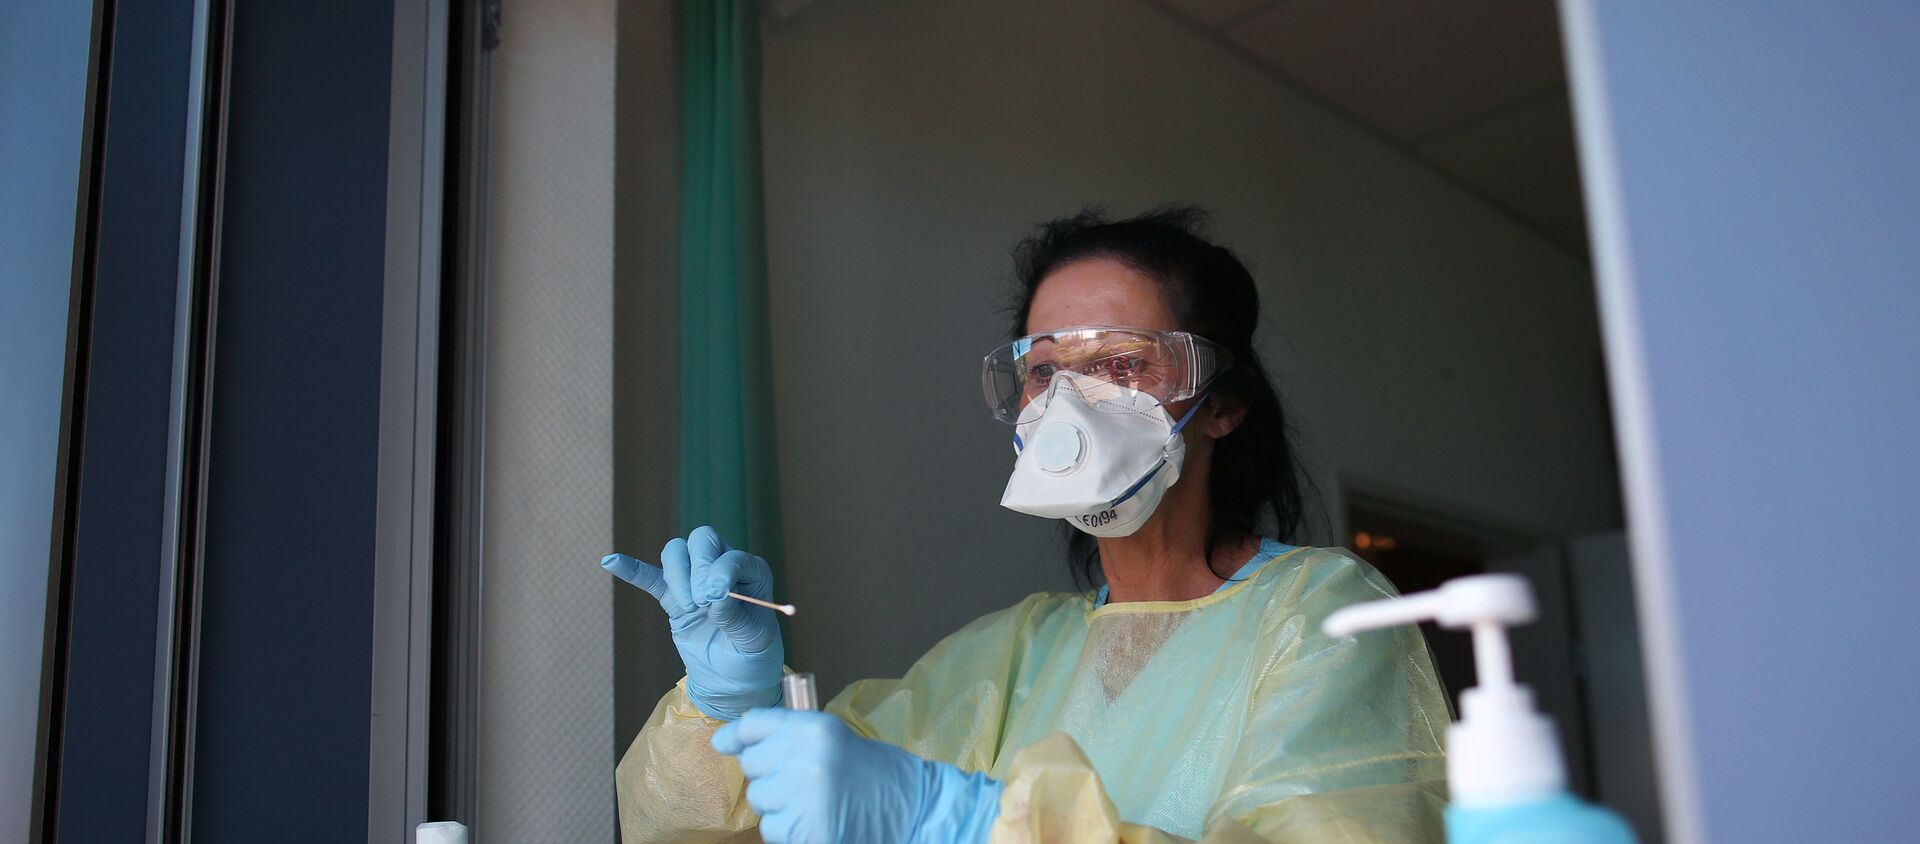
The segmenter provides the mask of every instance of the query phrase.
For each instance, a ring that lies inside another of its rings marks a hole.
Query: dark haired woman
[[[614,554],[602,565],[661,599],[689,676],[663,699],[617,770],[621,824],[626,842],[752,839],[755,826],[767,842],[857,842],[1440,841],[1444,793],[1441,736],[1449,717],[1428,653],[1415,630],[1342,641],[1321,634],[1320,621],[1335,608],[1393,593],[1379,573],[1342,551],[1282,544],[1300,525],[1303,500],[1282,406],[1251,347],[1259,306],[1254,281],[1238,258],[1197,234],[1197,211],[1166,209],[1114,222],[1091,213],[1047,224],[1015,252],[1021,289],[1014,341],[986,357],[984,383],[991,412],[1013,425],[1016,460],[1003,505],[1065,522],[1076,563],[1105,582],[1095,593],[1042,593],[971,623],[938,644],[900,679],[855,682],[820,713],[778,709],[782,647],[770,611],[724,597],[727,590],[769,598],[766,562],[726,547],[709,528],[666,546],[660,569]]]

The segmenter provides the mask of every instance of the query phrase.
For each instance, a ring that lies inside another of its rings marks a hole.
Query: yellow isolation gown
[[[985,771],[1005,784],[992,842],[1443,842],[1444,774],[1443,738],[1450,714],[1424,641],[1410,626],[1345,641],[1328,638],[1319,627],[1339,607],[1395,594],[1377,570],[1341,549],[1293,548],[1268,541],[1242,571],[1242,578],[1199,600],[1097,604],[1092,593],[1042,593],[974,621],[939,643],[900,678],[854,682],[826,707],[861,734],[970,771]],[[703,716],[685,697],[684,681],[664,697],[616,769],[621,827],[625,843],[759,841],[738,763],[711,750],[709,736],[723,723]]]

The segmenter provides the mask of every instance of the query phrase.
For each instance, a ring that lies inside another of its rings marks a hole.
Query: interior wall
[[[615,8],[613,0],[557,0],[507,17],[494,59],[483,609],[480,790],[476,837],[482,842],[613,841],[616,823],[613,796],[613,582],[596,563],[612,544],[613,189]]]
[[[678,268],[680,58],[678,4],[661,0],[630,0],[619,5],[616,101],[614,292],[614,419],[614,548],[654,564],[677,527],[679,353]],[[684,673],[659,603],[642,590],[617,583],[614,593],[615,712],[613,741],[616,753],[623,753],[660,698]]]
[[[997,507],[1012,458],[1008,428],[987,416],[978,389],[978,358],[1005,339],[1010,247],[1034,222],[1098,203],[1129,213],[1169,199],[1198,202],[1216,213],[1216,233],[1249,261],[1262,287],[1264,317],[1259,346],[1291,407],[1325,493],[1358,486],[1538,537],[1567,536],[1620,525],[1591,284],[1584,262],[1143,1],[1102,4],[1099,15],[1066,0],[819,0],[770,25],[765,39],[764,138],[780,463],[791,598],[802,610],[791,626],[793,664],[819,674],[828,693],[857,677],[897,674],[942,635],[1033,590],[1068,585],[1053,525]]]
[[[1587,671],[1582,684],[1587,702],[1585,713],[1592,743],[1591,766],[1593,795],[1630,821],[1640,844],[1662,844],[1668,837],[1663,827],[1642,650],[1642,636],[1633,588],[1632,566],[1625,531],[1613,531],[1572,539],[1565,545],[1574,618]]]

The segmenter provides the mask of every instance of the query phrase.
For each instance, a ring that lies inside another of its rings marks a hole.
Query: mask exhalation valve
[[[1054,422],[1043,427],[1038,433],[1032,447],[1039,468],[1050,474],[1063,475],[1078,467],[1085,455],[1086,449],[1086,437],[1078,427],[1066,422]]]

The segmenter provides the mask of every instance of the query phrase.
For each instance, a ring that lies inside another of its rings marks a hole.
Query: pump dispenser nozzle
[[[1565,790],[1566,777],[1552,722],[1534,708],[1529,689],[1515,682],[1506,627],[1532,622],[1538,615],[1527,580],[1514,574],[1489,574],[1454,579],[1436,590],[1346,607],[1330,615],[1322,625],[1329,636],[1346,637],[1367,630],[1431,620],[1446,628],[1472,630],[1478,685],[1462,692],[1460,720],[1448,730],[1448,777],[1453,803],[1468,807],[1494,807],[1522,802]]]

